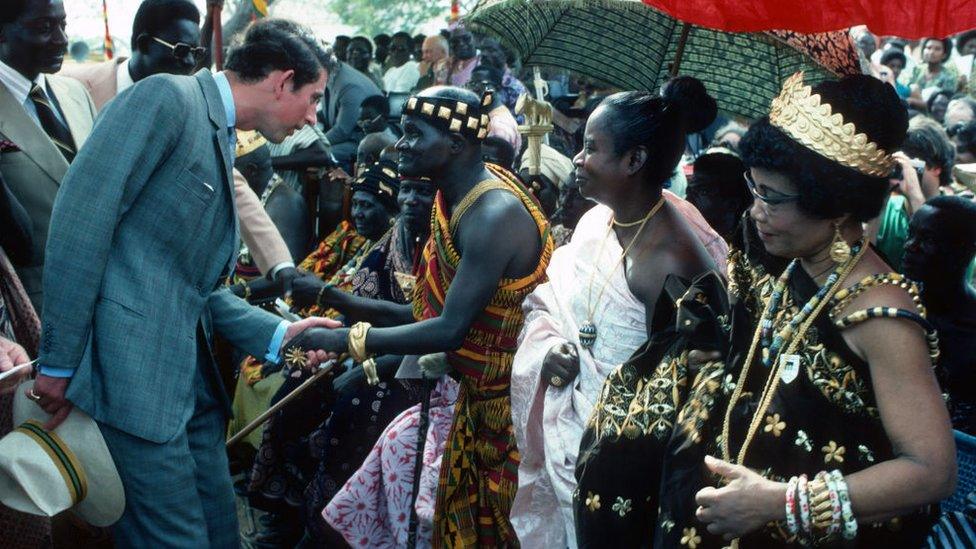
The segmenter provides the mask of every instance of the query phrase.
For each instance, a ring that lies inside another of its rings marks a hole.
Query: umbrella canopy
[[[906,38],[943,37],[976,27],[976,3],[971,0],[941,0],[935,3],[916,0],[642,0],[647,4],[655,7],[683,21],[715,29],[737,32],[751,32],[780,29],[809,33],[839,30],[865,24],[872,32],[879,35],[893,35]]]
[[[470,26],[496,36],[519,55],[525,65],[542,65],[568,69],[613,87],[628,90],[657,90],[671,75],[672,63],[680,58],[680,73],[701,79],[724,112],[754,118],[767,114],[771,100],[779,93],[782,82],[797,71],[805,70],[807,82],[816,83],[840,73],[859,72],[851,40],[842,33],[839,39],[821,35],[812,41],[788,32],[777,38],[767,34],[734,34],[687,26],[672,17],[635,1],[619,0],[505,0],[478,8],[465,20]],[[821,59],[821,63],[785,44],[785,40],[818,45],[814,48]],[[682,40],[682,30],[688,28],[687,36]]]

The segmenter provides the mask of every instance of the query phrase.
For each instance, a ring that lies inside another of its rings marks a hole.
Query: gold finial
[[[831,106],[821,102],[821,96],[812,93],[812,88],[803,84],[802,70],[786,80],[779,96],[773,100],[769,117],[770,123],[804,146],[838,163],[868,176],[887,177],[892,173],[895,163],[892,157],[856,129],[852,123],[845,123],[841,114],[833,114]]]
[[[308,360],[304,350],[300,347],[295,346],[287,351],[285,360],[288,365],[294,368],[303,369],[307,364]]]

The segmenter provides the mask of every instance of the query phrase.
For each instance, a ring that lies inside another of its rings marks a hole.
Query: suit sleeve
[[[247,246],[256,265],[263,275],[267,275],[272,268],[280,264],[294,261],[283,238],[263,207],[258,198],[239,171],[235,169],[233,173],[236,203],[242,240]]]
[[[237,348],[253,356],[264,357],[269,351],[269,347],[282,319],[264,310],[249,304],[231,293],[228,288],[223,287],[211,293],[207,303],[215,331]]]
[[[368,94],[367,90],[360,86],[347,85],[340,89],[337,100],[339,107],[335,122],[325,135],[330,144],[336,144],[352,140],[356,129],[361,110],[361,104]]]
[[[123,214],[136,199],[153,173],[171,151],[179,137],[180,126],[171,122],[184,116],[179,102],[173,99],[183,95],[175,84],[165,79],[153,79],[152,83],[135,87],[106,108],[63,180],[54,203],[45,255],[43,320],[40,362],[44,366],[63,370],[74,369],[80,364],[91,331],[93,314],[116,227]]]

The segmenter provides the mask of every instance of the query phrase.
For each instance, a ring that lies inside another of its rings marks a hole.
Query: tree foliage
[[[381,33],[391,34],[400,30],[411,32],[437,16],[448,17],[450,5],[449,0],[332,0],[330,8],[339,16],[343,23],[359,28],[359,33],[371,36]]]

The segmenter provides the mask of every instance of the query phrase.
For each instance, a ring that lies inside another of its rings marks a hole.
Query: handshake
[[[286,331],[281,350],[281,355],[289,367],[305,369],[313,369],[330,360],[334,360],[348,347],[349,329],[343,327],[342,323],[332,319],[321,317],[310,317],[292,323]]]

